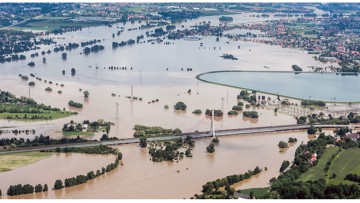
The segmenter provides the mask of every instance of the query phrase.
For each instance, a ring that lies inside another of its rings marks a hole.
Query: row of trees
[[[301,116],[296,118],[298,124],[323,124],[332,124],[343,125],[347,125],[351,123],[360,123],[360,115],[354,114],[356,113],[351,112],[346,116],[344,116],[342,115],[337,118],[332,116],[331,114],[327,115],[327,117],[322,113],[321,112],[318,114],[313,114],[306,116]]]
[[[106,166],[106,168],[102,167],[101,172],[98,170],[97,169],[96,174],[92,171],[88,172],[87,175],[79,175],[75,177],[65,179],[64,183],[59,179],[55,181],[53,190],[58,190],[63,188],[66,187],[71,187],[77,185],[79,185],[85,183],[89,180],[93,179],[104,174],[113,170],[119,165],[119,161],[121,160],[118,156],[114,163],[112,163]]]
[[[224,178],[218,179],[214,181],[208,182],[204,185],[202,187],[202,194],[198,195],[197,193],[194,197],[197,199],[218,199],[233,198],[234,190],[229,187],[234,184],[250,178],[254,175],[255,175],[259,174],[262,170],[257,166],[254,170],[250,170],[247,172],[243,174],[236,174],[228,176]],[[225,192],[220,192],[220,187],[224,187],[225,185]]]
[[[29,184],[24,184],[26,185],[17,184],[19,185],[11,185],[8,190],[7,193],[7,195],[12,196],[26,194],[30,194],[36,192],[34,193],[44,192],[48,191],[48,186],[46,183],[43,187],[41,184],[37,184],[35,187]],[[1,195],[1,189],[0,191],[0,197]]]
[[[23,147],[32,147],[36,146],[49,145],[64,144],[75,143],[88,142],[88,140],[79,137],[79,136],[75,138],[67,138],[55,139],[51,138],[48,136],[44,136],[41,134],[40,136],[36,136],[33,140],[21,138],[6,138],[0,139],[0,146],[4,146]]]
[[[133,136],[136,137],[155,136],[173,136],[173,135],[177,136],[181,135],[182,131],[178,128],[172,129],[167,129],[157,126],[152,127],[141,125],[135,125],[134,128],[135,132]]]
[[[102,167],[101,170],[97,170],[96,173],[93,171],[88,172],[87,175],[79,175],[75,177],[65,179],[64,184],[63,181],[59,179],[55,181],[53,190],[54,189],[55,190],[61,189],[65,187],[69,187],[85,183],[89,180],[93,179],[104,174],[113,170],[118,167],[119,164],[122,159],[122,153],[117,150],[119,149],[115,149],[104,145],[100,145],[100,146],[91,147],[77,148],[66,148],[62,149],[58,148],[57,147],[56,152],[66,152],[64,153],[73,152],[77,153],[96,154],[112,154],[116,155],[116,159],[114,163],[109,163],[106,167]]]

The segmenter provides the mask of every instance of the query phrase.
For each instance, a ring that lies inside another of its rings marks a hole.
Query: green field
[[[239,190],[237,191],[243,194],[250,194],[250,192],[253,192],[254,196],[257,198],[264,196],[269,190],[269,187],[264,187],[266,188],[252,188],[241,190]]]
[[[76,22],[65,19],[54,17],[56,18],[50,17],[46,17],[48,18],[40,19],[35,22],[26,22],[13,27],[12,29],[19,30],[28,30],[26,29],[35,30],[44,30],[51,31],[55,30],[60,29],[63,27],[73,27],[77,26],[82,27],[87,27],[101,25],[102,23],[101,21],[81,22]]]
[[[337,152],[339,148],[335,147],[332,147],[327,149],[319,160],[316,166],[314,166],[309,169],[299,177],[299,181],[305,181],[321,179],[327,180],[326,173],[324,169],[326,167],[326,163],[330,160],[331,156]]]
[[[16,153],[10,154],[0,155],[0,173],[3,172],[10,171],[17,168],[30,164],[34,163],[41,160],[48,158],[52,155],[52,153],[40,152],[26,152],[24,153]]]
[[[124,9],[130,12],[141,13],[146,12],[143,10],[146,10],[146,7],[144,6],[134,6],[130,7],[127,7]]]
[[[16,115],[20,117],[24,117],[25,115],[25,114],[28,116],[26,117],[37,116],[42,116],[48,118],[55,119],[57,119],[67,117],[75,114],[69,112],[67,113],[63,112],[51,111],[47,113],[11,113],[6,112],[4,113],[0,113],[0,119],[7,119],[8,115],[9,116],[15,117]],[[27,118],[29,119],[8,119],[10,120],[27,121],[36,121],[47,120],[47,119],[33,119]],[[51,119],[48,119],[49,120]]]
[[[349,148],[351,149],[344,150],[338,154],[338,155],[333,161],[329,169],[329,174],[336,174],[336,178],[330,178],[329,181],[330,184],[351,183],[355,183],[353,182],[344,180],[344,178],[347,174],[352,173],[359,175],[360,175],[360,148]]]
[[[330,159],[332,155],[336,153],[338,149],[336,146],[331,148],[327,149],[323,155],[319,160],[316,166],[312,167],[299,177],[298,181],[306,181],[313,180],[322,179],[326,180],[327,184],[338,184],[342,183],[345,184],[354,184],[354,182],[348,181],[344,179],[347,174],[352,173],[360,175],[360,148],[352,148],[344,150],[337,155],[333,160],[331,164],[327,173],[326,173],[324,169],[327,163]],[[332,178],[333,174],[337,174],[335,178]]]
[[[66,136],[94,136],[94,133],[92,132],[63,132],[63,135]]]

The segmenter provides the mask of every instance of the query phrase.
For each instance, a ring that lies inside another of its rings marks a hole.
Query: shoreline
[[[300,101],[305,100],[300,98],[279,94],[277,94],[269,92],[259,90],[255,90],[250,88],[246,88],[237,86],[220,83],[206,80],[200,77],[207,74],[218,73],[241,72],[248,73],[295,73],[293,74],[300,73],[304,73],[321,74],[325,74],[323,73],[330,74],[340,74],[343,72],[335,72],[337,73],[331,72],[312,72],[292,71],[265,71],[237,70],[222,70],[220,71],[211,71],[202,73],[197,75],[195,78],[200,81],[211,84],[239,89],[246,90],[254,91],[274,96],[279,96]],[[360,104],[360,101],[350,102],[332,102],[325,100],[319,100],[317,101],[322,101],[326,103],[337,104],[350,104],[348,103],[355,104]]]

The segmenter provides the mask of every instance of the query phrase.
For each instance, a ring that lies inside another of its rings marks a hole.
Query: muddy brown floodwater
[[[303,142],[307,142],[309,138],[304,130],[286,133],[275,133],[221,137],[214,154],[208,154],[205,150],[211,139],[197,139],[193,153],[193,158],[185,158],[178,162],[167,162],[155,163],[151,161],[146,149],[142,149],[134,144],[116,146],[124,155],[123,161],[124,165],[109,173],[85,184],[54,192],[50,191],[41,195],[24,195],[19,198],[118,198],[140,199],[145,198],[151,199],[156,198],[188,198],[201,191],[202,185],[209,181],[229,175],[243,173],[258,166],[262,168],[267,166],[268,170],[245,182],[235,185],[235,189],[241,189],[255,187],[266,187],[270,179],[279,175],[279,169],[283,160],[292,161],[296,148]],[[36,163],[7,173],[0,174],[1,188],[5,192],[8,184],[23,183],[47,183],[51,188],[56,178],[68,177],[94,170],[113,160],[110,156],[103,159],[99,156],[93,156],[73,154],[68,157],[62,154]],[[280,153],[277,145],[279,141],[287,141],[289,137],[295,137],[299,141],[284,152]],[[35,173],[43,174],[38,176],[31,175]]]

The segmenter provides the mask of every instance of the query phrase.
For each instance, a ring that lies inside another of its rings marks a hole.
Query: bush
[[[233,110],[232,110],[228,112],[228,115],[238,115],[238,112]]]
[[[238,104],[236,105],[241,107],[244,106],[244,103],[240,101],[241,102],[236,103]]]
[[[27,84],[30,86],[35,86],[35,82],[32,81]]]
[[[75,102],[71,100],[68,102],[68,104],[69,106],[77,108],[82,108],[83,106],[83,104],[76,102]]]
[[[288,141],[290,143],[296,143],[297,142],[297,138],[294,138],[290,137]]]
[[[33,67],[35,66],[35,63],[34,62],[30,62],[29,64],[28,62],[28,66]]]
[[[237,111],[241,111],[244,109],[240,106],[234,106],[233,105],[232,110]]]
[[[210,144],[206,149],[206,150],[208,153],[212,153],[215,152],[215,147],[214,143],[210,143]]]
[[[258,112],[254,111],[244,111],[243,114],[244,117],[254,118],[258,118],[259,117]]]
[[[284,142],[285,141],[280,141],[278,145],[279,148],[288,148],[288,143]]]
[[[192,113],[195,114],[201,114],[203,112],[199,109],[194,110]]]
[[[317,128],[314,126],[312,125],[308,128],[307,133],[310,134],[315,134],[317,132]]]
[[[218,117],[222,117],[223,116],[223,112],[220,110],[214,110],[214,116]],[[212,116],[212,110],[208,109],[207,109],[205,113],[207,116]]]
[[[46,90],[45,91],[51,92],[52,90],[52,88],[48,87],[44,89]]]
[[[185,103],[180,101],[178,102],[174,105],[175,110],[186,110],[187,107]]]
[[[140,147],[142,148],[146,148],[147,146],[147,139],[143,137],[141,137],[140,140]]]

